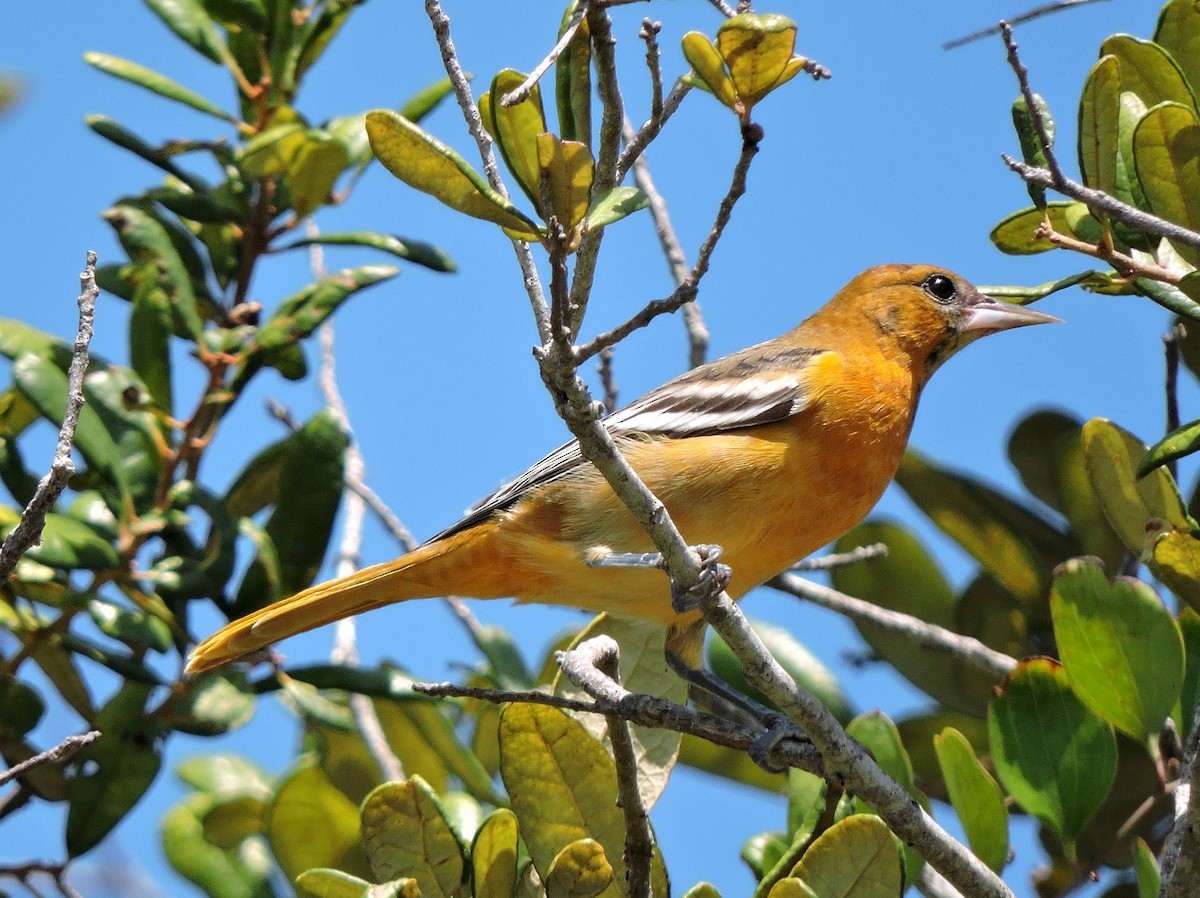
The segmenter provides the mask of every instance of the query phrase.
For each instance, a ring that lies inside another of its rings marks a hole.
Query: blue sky
[[[1021,2],[783,3],[770,7],[799,22],[798,50],[831,68],[834,79],[817,84],[800,77],[755,110],[766,135],[742,200],[699,294],[716,356],[776,335],[813,311],[859,270],[883,262],[930,262],[950,267],[979,284],[1038,283],[1091,266],[1064,253],[1013,259],[994,250],[986,235],[999,218],[1029,203],[1024,188],[998,157],[1017,150],[1008,110],[1017,90],[998,38],[944,53],[940,43],[1023,10]],[[398,279],[353,299],[336,317],[339,379],[372,484],[420,539],[435,533],[481,496],[565,439],[528,351],[537,338],[510,246],[493,226],[460,218],[374,167],[349,203],[319,218],[322,230],[377,229],[437,242],[458,260],[459,273],[448,277],[407,265]],[[111,52],[164,72],[229,107],[232,97],[219,69],[193,57],[135,0],[68,3],[8,5],[0,35],[0,68],[25,80],[25,100],[0,122],[0,267],[5,275],[0,311],[67,338],[74,332],[77,276],[88,248],[108,263],[121,257],[100,210],[156,181],[157,172],[92,135],[81,122],[88,113],[108,114],[151,140],[220,134],[220,123],[170,105],[84,65],[85,50]],[[997,336],[971,347],[939,372],[924,396],[911,443],[933,458],[1009,489],[1017,485],[1003,450],[1013,423],[1034,406],[1067,407],[1083,418],[1108,416],[1149,441],[1163,432],[1161,341],[1169,317],[1143,299],[1100,297],[1071,290],[1042,305],[1067,323]],[[397,104],[441,74],[440,60],[420,4],[377,1],[363,6],[311,77],[298,105],[311,120]],[[678,892],[705,878],[731,896],[752,885],[736,854],[747,835],[784,825],[783,802],[679,770],[653,816]],[[741,142],[732,116],[708,97],[694,92],[647,158],[690,259],[708,229]],[[1159,4],[1119,0],[1091,5],[1023,26],[1017,32],[1032,79],[1056,115],[1062,159],[1074,171],[1074,121],[1080,87],[1104,36],[1122,31],[1149,36]],[[446,0],[463,65],[484,85],[498,68],[532,68],[553,42],[562,3],[501,4]],[[922,707],[921,698],[878,667],[855,668],[845,658],[863,645],[841,620],[764,591],[745,600],[748,612],[789,628],[837,672],[859,706],[898,715]],[[671,290],[667,271],[644,213],[609,230],[586,331],[597,333]],[[430,680],[451,677],[453,661],[475,657],[459,626],[439,602],[378,611],[360,629],[364,661],[392,656]],[[643,118],[649,100],[637,29],[644,15],[662,19],[666,75],[683,71],[677,40],[688,29],[715,30],[720,20],[706,3],[633,4],[613,11],[630,115]],[[280,436],[261,405],[270,396],[307,418],[321,405],[315,386],[262,377],[215,444],[205,478],[223,487],[251,451]],[[621,345],[614,364],[624,402],[682,371],[687,348],[679,320],[665,317]],[[180,792],[166,775],[97,858],[140,866],[150,895],[183,892],[157,855],[155,823]],[[166,769],[191,753],[220,749],[247,752],[273,772],[285,769],[297,736],[290,718],[267,700],[253,725],[224,742],[172,739]],[[61,856],[56,810],[25,810],[0,824],[0,863]],[[518,633],[529,657],[539,662],[551,637],[579,615],[494,602],[474,606],[482,618]],[[309,280],[306,257],[293,253],[262,266],[251,295],[269,306]],[[971,569],[893,489],[877,512],[914,523],[954,578],[963,580]],[[97,311],[96,352],[125,362],[126,307],[107,297]],[[446,105],[425,123],[438,137],[476,159],[456,108]],[[1025,837],[1009,879],[1022,895],[1039,850]],[[328,630],[287,644],[295,660],[321,658],[329,649]],[[48,745],[79,726],[64,714],[50,714],[35,735]],[[384,561],[395,549],[375,524],[368,525],[364,561]],[[328,253],[330,268],[388,261],[363,250]],[[1197,417],[1197,393],[1189,381],[1183,394],[1183,418]]]

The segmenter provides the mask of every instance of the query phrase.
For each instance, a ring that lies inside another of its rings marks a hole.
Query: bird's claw
[[[747,752],[750,758],[760,767],[769,773],[784,773],[789,769],[789,765],[779,765],[772,760],[772,756],[779,745],[790,740],[803,743],[811,741],[787,716],[775,713],[764,722],[765,729],[749,746]]]
[[[718,559],[722,553],[722,549],[719,545],[701,544],[692,547],[700,559],[700,578],[697,584],[690,589],[684,590],[672,581],[671,592],[672,608],[678,613],[696,610],[709,597],[724,590],[730,581],[732,574],[731,566],[718,563]]]

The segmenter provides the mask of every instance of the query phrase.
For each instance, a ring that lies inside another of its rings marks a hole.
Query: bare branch
[[[0,546],[0,583],[7,580],[26,551],[40,539],[47,515],[75,472],[75,468],[71,453],[75,432],[84,402],[83,381],[89,362],[89,347],[93,332],[95,304],[99,291],[95,281],[96,252],[87,251],[85,269],[80,275],[81,292],[78,298],[79,322],[68,374],[68,388],[64,416],[49,473],[42,478],[16,526],[10,531]]]
[[[687,282],[690,273],[682,246],[671,223],[666,203],[654,184],[648,165],[642,154],[634,158],[632,167],[637,185],[649,198],[649,208],[657,234],[671,273],[677,287]],[[681,306],[689,345],[689,367],[695,367],[706,362],[709,335],[698,302],[694,300]],[[627,119],[624,124],[625,138],[627,142],[635,139],[631,124]]]
[[[873,558],[886,556],[889,548],[883,543],[876,543],[857,547],[847,552],[841,553],[836,553],[804,559],[791,567],[792,572],[829,570],[859,563]]]
[[[480,113],[471,93],[468,79],[460,64],[450,33],[450,22],[438,0],[425,0],[426,12],[431,21],[447,74],[453,86],[458,104],[464,116],[468,129],[477,143],[486,175],[491,186],[505,197],[510,196],[501,178],[491,140],[483,126]],[[545,343],[550,337],[549,307],[542,292],[541,281],[529,245],[521,240],[513,239],[512,244],[522,273],[524,285],[529,298],[540,340]]]
[[[344,509],[342,531],[335,572],[338,577],[347,577],[361,566],[362,527],[367,503],[351,484],[364,482],[365,466],[361,451],[354,440],[346,408],[337,385],[334,329],[330,322],[325,322],[320,332],[321,362],[318,380],[325,402],[348,439],[344,464]],[[404,779],[403,766],[389,744],[371,699],[366,695],[351,693],[347,700],[356,728],[385,781],[395,782]],[[358,661],[355,616],[337,620],[331,662],[354,666]],[[314,243],[310,249],[311,266],[315,275],[322,279],[326,274],[322,247]],[[311,218],[308,223],[309,233],[315,236],[316,227]]]
[[[1195,788],[1200,779],[1200,703],[1193,711],[1192,730],[1187,742],[1182,769],[1182,777],[1174,793],[1175,811],[1173,826],[1165,841],[1160,855],[1161,877],[1160,898],[1188,898],[1195,895],[1195,884],[1200,881],[1200,791]]]
[[[1102,191],[1091,188],[1065,177],[1057,184],[1047,169],[1029,165],[1004,153],[1001,158],[1009,168],[1020,176],[1024,181],[1053,189],[1066,196],[1083,202],[1092,208],[1106,213],[1113,219],[1149,234],[1167,238],[1173,241],[1200,250],[1200,234],[1126,204]]]
[[[755,124],[743,129],[744,138],[742,151],[734,170],[730,187],[722,201],[712,227],[698,253],[696,262],[684,282],[668,298],[653,301],[620,326],[602,334],[575,350],[576,365],[581,363],[605,348],[615,344],[633,332],[645,326],[661,314],[673,312],[695,298],[701,280],[708,269],[712,254],[731,216],[738,199],[745,193],[747,175],[750,165],[758,151],[758,142],[763,135]]]
[[[626,721],[615,713],[606,715],[618,784],[618,805],[622,810],[626,825],[625,854],[629,898],[651,898],[650,870],[653,853],[653,840],[646,811],[638,787],[638,764],[631,735]],[[614,640],[602,637],[586,640],[572,651],[587,658],[597,671],[618,683],[619,657],[619,646]]]
[[[92,730],[83,734],[70,736],[54,747],[31,757],[6,770],[0,771],[0,785],[4,785],[16,777],[45,764],[58,762],[67,760],[82,748],[99,738],[102,733],[98,730]]]
[[[747,681],[765,694],[808,735],[824,761],[820,775],[864,800],[902,841],[910,845],[960,891],[975,898],[1015,898],[1005,883],[959,842],[952,838],[897,782],[887,775],[864,747],[849,736],[820,701],[799,687],[768,651],[736,605],[724,593],[701,597],[700,606],[708,623],[716,629],[741,661]]]
[[[1028,79],[1028,71],[1019,58],[1018,47],[1013,38],[1013,32],[1010,24],[1002,21],[999,26],[1006,48],[1008,61],[1015,74],[1030,117],[1033,123],[1039,145],[1046,159],[1049,172],[1056,188],[1060,185],[1065,178],[1055,154],[1045,121],[1041,115]]]
[[[994,678],[999,684],[1018,665],[1017,660],[990,648],[975,638],[962,635],[906,614],[887,609],[812,582],[786,571],[767,582],[769,586],[842,614],[853,620],[880,627],[909,639],[926,649],[947,654],[964,661]]]
[[[1011,25],[1021,24],[1031,20],[1067,9],[1092,3],[1098,0],[1056,0],[1056,2],[1046,3],[1020,14],[1004,19]],[[984,38],[1000,33],[1002,26],[998,24],[943,43],[942,50],[948,50],[953,49]]]
[[[679,107],[683,99],[691,89],[690,85],[682,79],[678,79],[661,105],[661,110],[657,116],[652,115],[631,138],[627,140],[617,164],[618,178],[623,178],[634,162],[641,154],[652,140],[659,134],[666,123]]]
[[[1173,325],[1168,333],[1163,336],[1165,368],[1166,433],[1171,433],[1178,429],[1181,424],[1178,397],[1178,372],[1180,357],[1180,345],[1187,333],[1185,325],[1181,322]],[[1173,478],[1178,480],[1178,466],[1177,459],[1172,459],[1167,466]]]
[[[543,60],[535,67],[521,84],[501,98],[501,106],[511,107],[527,99],[540,79],[559,58],[574,37],[588,12],[589,0],[579,0],[571,19],[559,40]]]

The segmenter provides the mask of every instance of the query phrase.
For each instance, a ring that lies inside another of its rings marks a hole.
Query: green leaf
[[[420,777],[414,776],[402,782],[382,784],[368,796],[362,805],[362,842],[373,870],[379,879],[411,878],[416,880],[423,898],[436,898],[457,894],[465,873],[465,850],[446,820],[436,795]]]
[[[1136,471],[1147,451],[1145,445],[1133,435],[1108,420],[1097,418],[1085,423],[1082,433],[1087,468],[1092,487],[1101,500],[1110,524],[1129,550],[1140,557],[1147,546],[1147,539],[1164,528],[1191,532],[1193,524],[1171,476],[1165,468],[1160,467],[1139,478]]]
[[[585,219],[585,225],[588,229],[604,227],[648,206],[650,198],[640,190],[632,187],[616,187],[598,194],[593,198]]]
[[[1144,476],[1157,467],[1191,454],[1200,448],[1200,418],[1182,426],[1173,431],[1149,449],[1137,470],[1138,477]]]
[[[308,131],[304,123],[289,106],[277,111],[270,126],[261,131],[243,145],[241,149],[240,169],[247,178],[258,180],[267,180],[284,174],[301,147],[305,144]]]
[[[288,346],[308,337],[336,311],[344,301],[359,291],[391,279],[399,272],[394,266],[361,266],[354,269],[345,269],[313,283],[284,300],[266,323],[259,328],[254,337],[255,347],[265,350],[273,350]]]
[[[45,711],[45,703],[37,691],[30,686],[7,673],[2,673],[0,677],[0,741],[7,741],[11,738],[24,735],[37,726]]]
[[[366,126],[371,145],[377,157],[392,174],[410,186],[435,197],[455,210],[471,216],[498,224],[524,240],[536,241],[540,237],[537,225],[492,188],[462,157],[403,117],[390,111],[382,110],[367,113]]]
[[[1087,206],[1067,200],[1057,200],[1047,204],[1045,209],[1038,209],[1036,205],[1014,212],[991,229],[990,239],[997,249],[1010,256],[1030,256],[1056,249],[1054,244],[1044,238],[1036,237],[1038,227],[1045,217],[1050,217],[1050,226],[1061,234],[1074,234],[1071,215],[1078,215],[1080,211],[1087,213]]]
[[[518,841],[518,822],[512,811],[506,808],[498,808],[487,817],[476,833],[470,852],[470,857],[472,868],[473,898],[512,898],[517,879]]]
[[[160,826],[160,839],[166,859],[178,873],[212,898],[254,898],[270,893],[268,884],[269,866],[263,863],[255,864],[253,859],[218,847],[206,840],[200,818],[213,803],[213,796],[192,795],[166,812]]]
[[[545,879],[562,846],[587,837],[600,842],[614,868],[614,884],[602,893],[607,898],[618,898],[622,892],[616,884],[625,882],[623,855],[625,828],[623,815],[613,799],[617,792],[615,764],[602,747],[582,726],[557,709],[539,705],[511,704],[502,709],[500,727],[500,772],[520,825],[521,834],[538,873]]]
[[[1188,0],[1170,0],[1162,8],[1153,40],[1166,51],[1179,66],[1193,92],[1200,86],[1200,11]]]
[[[1040,500],[1063,514],[1071,525],[1071,534],[1079,544],[1081,554],[1096,555],[1115,570],[1125,552],[1124,545],[1109,523],[1100,500],[1089,481],[1082,439],[1082,422],[1072,416],[1053,410],[1040,410],[1029,415],[1014,428],[1008,444],[1008,455],[1027,489]]]
[[[1177,287],[1147,278],[1138,278],[1134,282],[1137,292],[1148,297],[1153,301],[1176,314],[1195,321],[1200,321],[1200,304],[1187,291],[1196,292],[1200,284],[1200,278],[1193,278],[1193,272],[1185,276]]]
[[[1051,591],[1051,611],[1061,660],[1076,694],[1092,712],[1134,738],[1143,741],[1158,733],[1179,697],[1184,673],[1184,647],[1179,628],[1152,588],[1134,578],[1119,577],[1110,584],[1101,566],[1087,559],[1074,559],[1060,567]]]
[[[129,326],[130,364],[149,391],[150,401],[167,415],[171,415],[173,410],[170,346],[172,331],[172,314],[170,298],[158,284],[148,278],[140,278],[136,284]]]
[[[485,100],[481,98],[481,116],[494,137],[506,165],[533,206],[546,218],[550,211],[542,208],[541,187],[538,140],[547,129],[540,89],[536,83],[524,101],[505,107],[501,101],[503,96],[517,88],[526,79],[526,74],[512,69],[504,69],[494,77]]]
[[[1188,606],[1179,613],[1178,623],[1185,645],[1185,669],[1183,683],[1177,704],[1173,712],[1176,728],[1181,740],[1186,743],[1190,735],[1194,721],[1194,710],[1200,698],[1200,614]]]
[[[1121,90],[1137,94],[1148,108],[1163,102],[1177,103],[1195,109],[1195,98],[1176,60],[1156,43],[1124,34],[1116,34],[1106,39],[1101,46],[1101,56],[1113,54],[1120,62]]]
[[[153,146],[111,118],[101,115],[87,115],[84,120],[86,125],[99,136],[147,161],[193,187],[203,186],[201,179],[182,170],[174,162],[171,154],[165,150]]]
[[[67,377],[56,364],[34,355],[24,355],[15,360],[12,369],[14,383],[24,396],[31,401],[41,414],[57,427],[61,426],[66,407]],[[94,408],[86,403],[81,410],[75,435],[74,445],[87,461],[113,484],[122,487],[124,483],[120,462],[120,453],[115,442]]]
[[[791,874],[821,898],[893,898],[901,893],[903,881],[895,839],[885,824],[875,815],[854,814],[840,821],[818,837],[793,870]]]
[[[988,717],[991,750],[999,779],[1017,804],[1052,829],[1069,848],[1107,796],[1115,775],[1117,761],[1116,740],[1110,725],[1091,714],[1075,695],[1063,668],[1051,659],[1024,660],[1009,677],[1002,693],[993,700]]]
[[[935,561],[917,539],[905,528],[891,522],[867,521],[841,537],[835,545],[835,551],[848,551],[860,546],[881,542],[888,546],[888,555],[833,569],[832,582],[836,589],[888,609],[908,614],[949,629],[956,629],[957,596]],[[947,705],[977,714],[981,712],[994,683],[979,672],[964,667],[951,676],[947,676],[946,656],[931,654],[926,647],[898,634],[866,622],[856,621],[855,625],[874,653],[920,689]]]
[[[1167,102],[1151,107],[1137,124],[1133,134],[1133,146],[1137,175],[1151,210],[1154,214],[1194,231],[1200,228],[1200,130],[1193,107]],[[1177,252],[1192,265],[1200,265],[1200,251],[1182,244],[1174,243]]]
[[[1139,838],[1136,844],[1134,865],[1137,887],[1138,898],[1157,898],[1160,892],[1161,882],[1161,877],[1154,854],[1150,849],[1144,839]],[[1179,4],[1168,4],[1168,6]]]
[[[155,725],[143,716],[143,710],[151,689],[143,684],[127,683],[101,710],[93,725],[103,734],[76,755],[79,771],[70,782],[65,839],[69,857],[78,857],[98,844],[137,803],[156,777],[161,765],[161,749]]]
[[[832,672],[801,642],[786,629],[756,620],[750,623],[770,653],[801,687],[819,699],[841,723],[846,723],[854,714],[851,703]],[[740,662],[719,634],[714,634],[707,647],[709,666],[713,673],[742,693],[767,707],[774,707],[769,698],[749,684],[746,679]]]
[[[219,796],[250,794],[264,800],[270,798],[273,791],[272,779],[256,764],[241,755],[213,753],[190,756],[176,767],[176,776],[182,783],[200,791],[209,792]]]
[[[293,157],[288,167],[288,185],[290,189],[291,203],[297,217],[303,218],[329,201],[334,184],[339,176],[350,164],[350,158],[344,144],[326,132],[313,130],[307,133],[306,138]]]
[[[1031,114],[1026,101],[1022,95],[1012,105],[1012,116],[1025,162],[1038,167],[1046,168],[1048,164],[1045,152],[1041,145],[1037,129],[1037,119]],[[1052,147],[1054,139],[1054,123],[1047,105],[1041,96],[1033,94],[1036,116],[1041,122],[1048,141]],[[1040,209],[1044,209],[1046,204],[1044,187],[1028,183],[1026,187],[1035,206]]]
[[[214,736],[224,734],[240,727],[249,721],[253,714],[255,702],[254,696],[246,688],[244,676],[238,672],[222,672],[203,673],[191,680],[179,703],[173,706],[170,721],[175,730],[199,736]]]
[[[1099,60],[1088,75],[1080,100],[1078,149],[1081,169],[1086,185],[1115,195],[1118,148],[1118,124],[1120,100],[1121,64],[1116,56],[1106,55]]]
[[[620,648],[619,683],[632,693],[655,695],[681,704],[687,701],[687,683],[671,671],[666,659],[665,630],[660,625],[619,616],[603,614],[593,619],[571,642],[571,648],[600,634],[614,639]],[[677,759],[680,745],[680,734],[660,728],[632,725],[629,729],[638,763],[638,788],[644,807],[649,811],[659,799]],[[577,714],[576,718],[596,740],[605,742],[609,737],[607,719],[599,715]],[[554,680],[553,694],[584,700],[585,691],[577,687],[560,671]]]
[[[319,768],[309,765],[300,767],[281,782],[268,808],[264,832],[275,858],[289,880],[314,867],[332,867],[363,878],[371,875],[359,838],[360,830],[358,809],[334,787]]]
[[[171,627],[163,620],[141,609],[126,608],[103,599],[91,599],[88,603],[88,613],[99,630],[109,637],[119,640],[132,648],[144,647],[160,652],[166,652],[172,645]]]
[[[120,204],[102,213],[102,217],[113,227],[123,247],[137,267],[136,277],[153,279],[170,297],[174,313],[178,314],[192,340],[199,340],[205,327],[199,313],[189,264],[170,230],[147,210],[131,204]]]
[[[84,60],[101,71],[144,88],[159,95],[230,123],[236,124],[236,118],[213,104],[201,95],[154,71],[127,60],[107,54],[95,52],[84,53]]]
[[[591,89],[591,53],[590,30],[585,15],[572,39],[568,43],[555,65],[556,100],[560,135],[564,140],[578,141],[590,146],[592,140]],[[578,0],[572,0],[564,13],[559,32],[560,39],[571,19],[577,14],[580,7]]]
[[[958,730],[949,727],[933,739],[938,760],[951,802],[961,822],[972,851],[995,872],[1001,871],[1008,860],[1008,813],[1000,787],[977,759],[969,741]]]
[[[910,449],[905,455],[895,481],[939,528],[957,542],[988,571],[1024,602],[1036,602],[1043,599],[1048,582],[1050,565],[1072,555],[1071,542],[1041,518],[994,490],[972,479],[935,466]]]
[[[432,244],[395,235],[369,231],[324,233],[314,237],[303,238],[278,248],[279,251],[314,245],[329,246],[358,246],[376,249],[439,272],[456,272],[457,267],[454,261],[444,250]]]
[[[9,318],[0,318],[0,353],[12,361],[23,355],[33,355],[48,361],[53,361],[62,371],[66,371],[70,364],[72,355],[71,348],[58,338],[34,328],[23,322]]]
[[[179,37],[193,48],[215,63],[223,63],[229,54],[212,20],[199,0],[146,0],[146,5]]]
[[[411,122],[418,123],[428,115],[447,97],[453,93],[453,85],[449,78],[443,78],[430,84],[413,95],[400,107],[399,114]]]
[[[50,513],[46,517],[40,542],[26,553],[26,557],[41,564],[61,570],[116,570],[120,565],[118,555],[107,538],[100,535],[90,526],[69,516]],[[14,509],[0,506],[0,537],[6,537],[19,521],[21,514]]]
[[[304,871],[296,880],[295,884],[302,898],[420,898],[420,892],[416,881],[412,879],[399,879],[379,884],[373,884],[367,881],[336,870],[321,868]]]

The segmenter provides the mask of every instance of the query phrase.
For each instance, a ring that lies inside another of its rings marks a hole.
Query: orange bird
[[[608,417],[603,421],[633,469],[664,504],[688,543],[720,545],[732,573],[727,592],[735,599],[846,532],[871,510],[896,472],[912,426],[920,392],[932,373],[957,350],[985,334],[1059,319],[1030,309],[993,300],[950,271],[925,265],[885,265],[862,272],[816,313],[785,335],[688,371]],[[652,542],[573,441],[562,446],[470,510],[465,517],[409,554],[306,590],[229,624],[195,648],[187,670],[201,672],[308,629],[396,602],[448,594],[564,605],[657,621],[673,628],[671,644],[682,657],[694,656],[703,631],[696,611],[677,616],[671,607],[669,583],[660,570],[589,566],[588,560],[604,554],[652,552]]]

